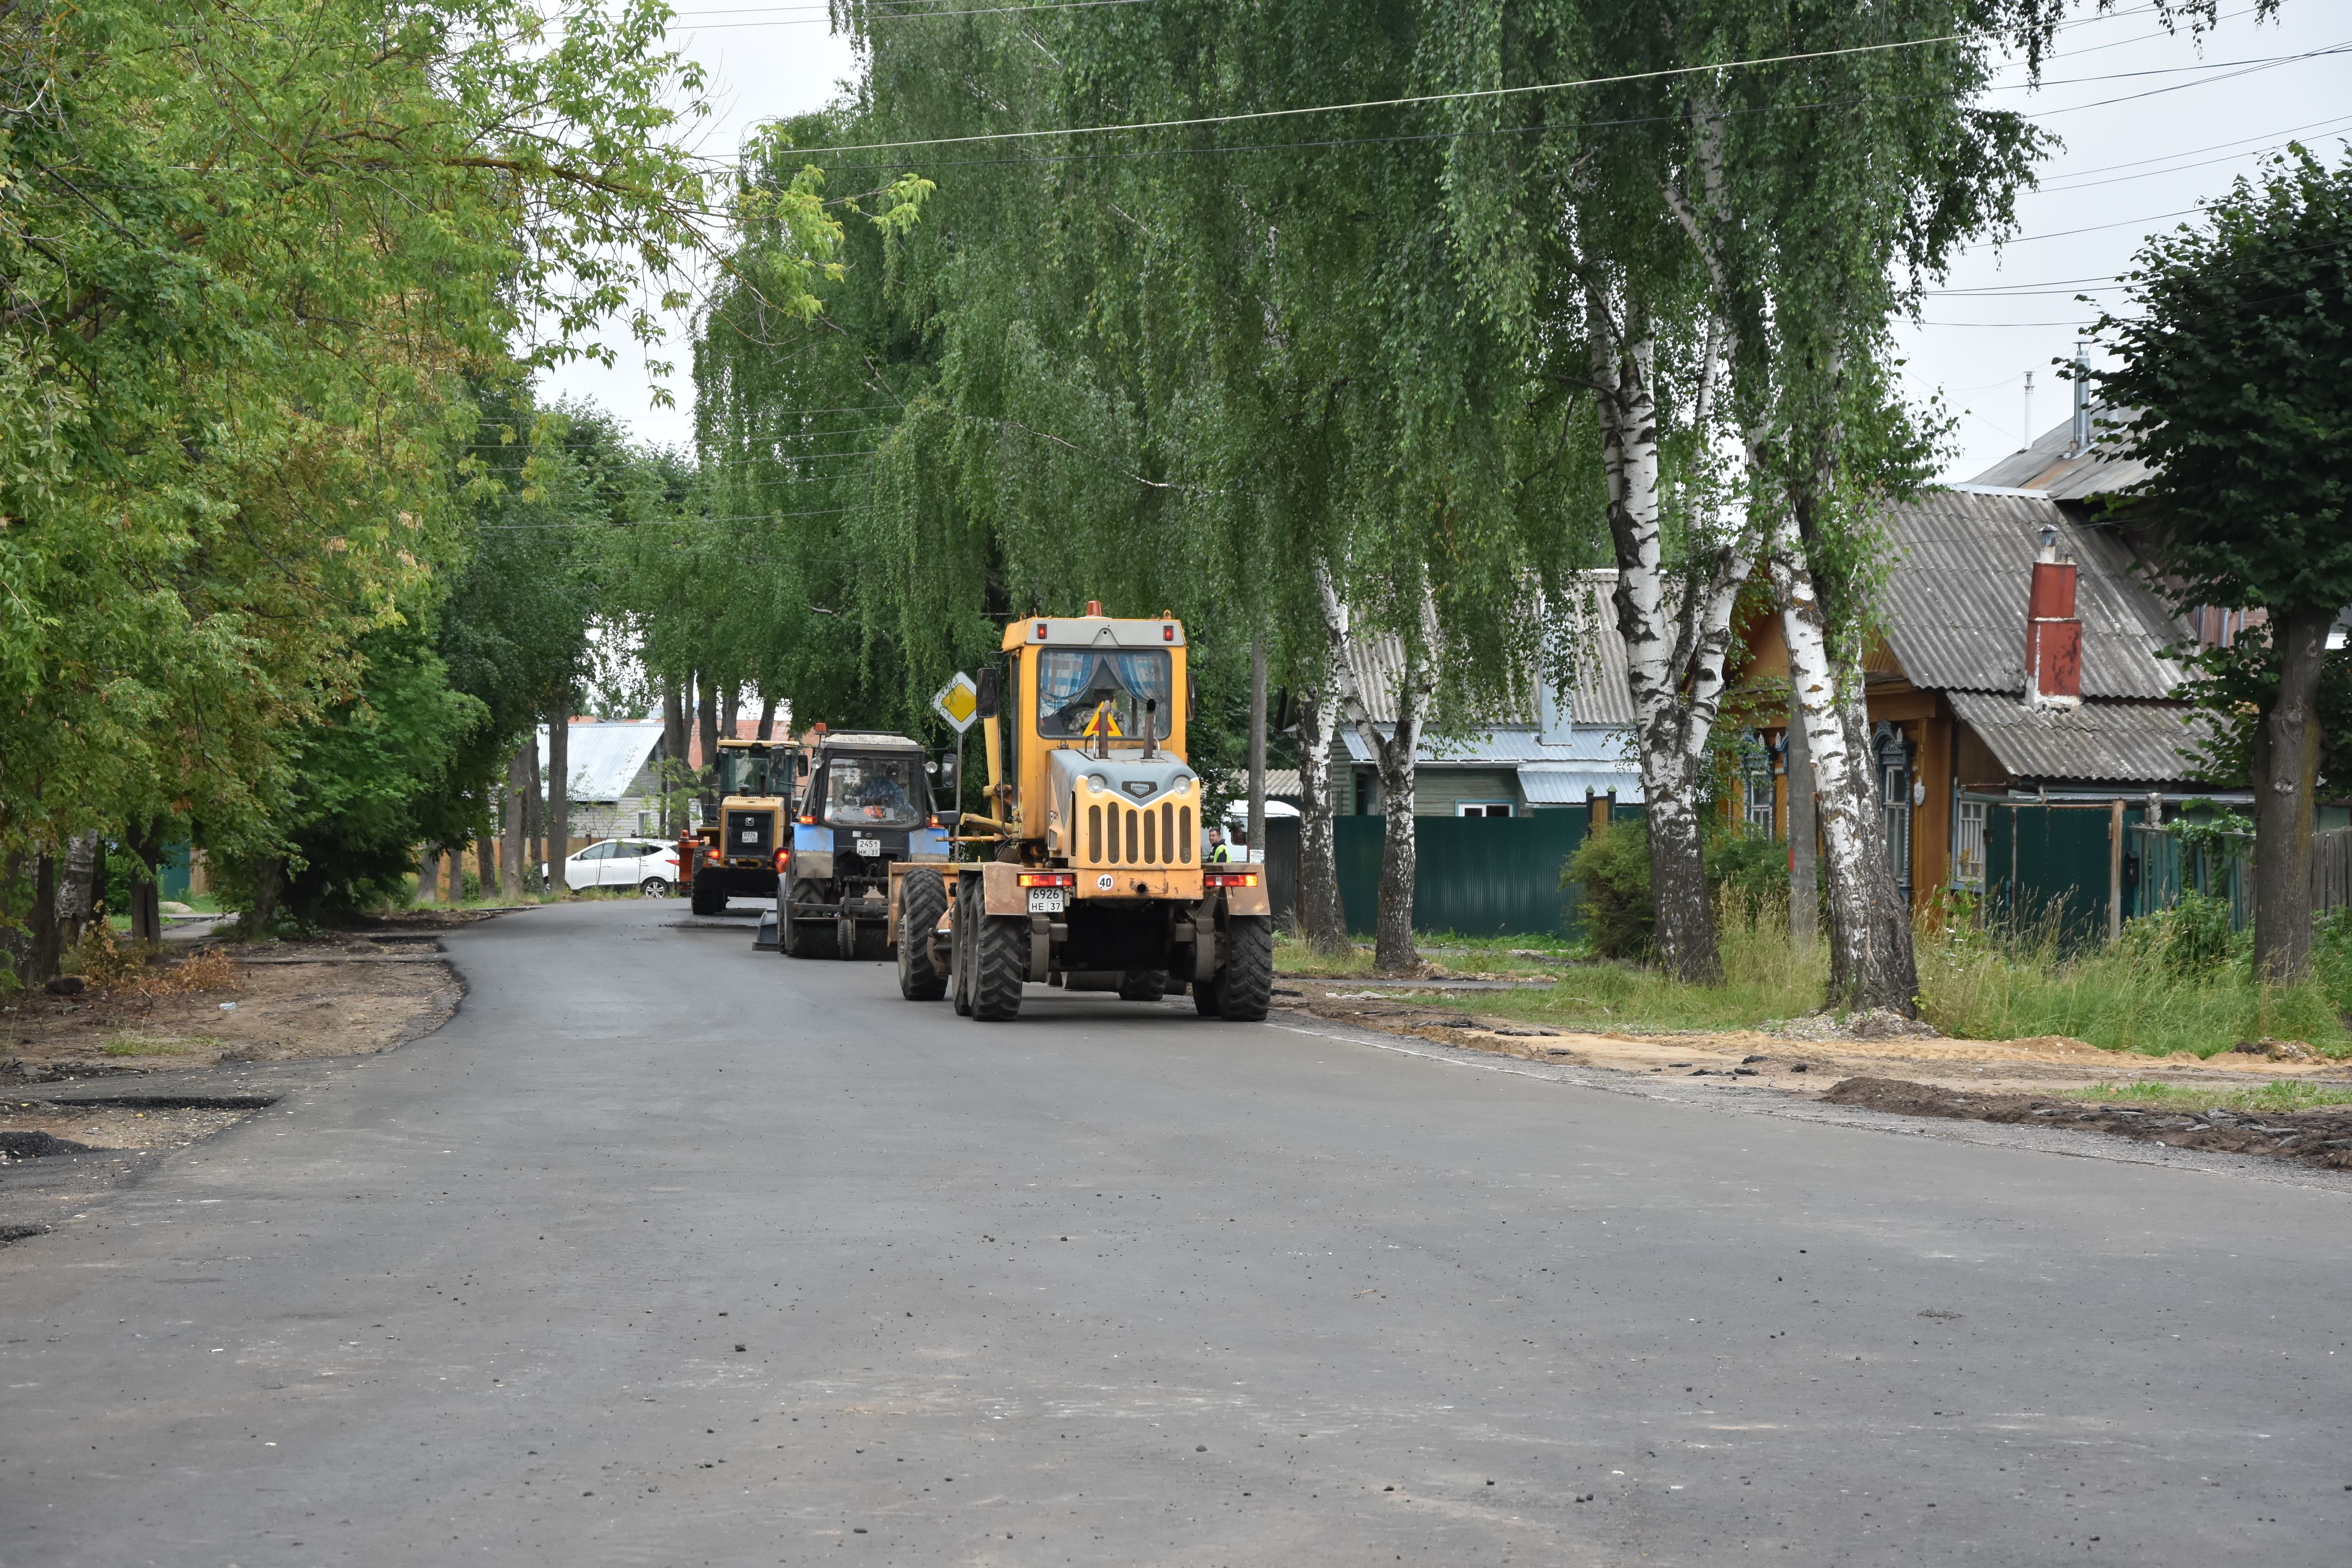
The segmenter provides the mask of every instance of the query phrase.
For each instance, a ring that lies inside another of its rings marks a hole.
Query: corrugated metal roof
[[[2130,415],[2095,405],[2092,410],[2094,427],[2092,446],[2083,454],[2068,457],[2073,441],[2073,416],[2042,435],[2028,447],[2010,455],[1972,479],[1971,483],[2037,490],[2054,500],[2077,500],[2122,489],[2145,479],[2151,470],[2142,462],[2119,456],[2112,431],[2103,440],[2095,426],[2100,418],[2117,421]]]
[[[570,799],[583,801],[616,801],[625,797],[662,734],[663,726],[658,721],[577,722],[567,730],[567,767],[571,776]],[[548,763],[548,732],[542,726],[538,738],[542,776]]]
[[[1528,804],[1540,806],[1584,805],[1589,794],[1605,795],[1613,790],[1620,804],[1640,804],[1643,798],[1641,776],[1637,769],[1614,770],[1551,763],[1521,765],[1516,776]]]
[[[1635,718],[1626,674],[1626,657],[1611,597],[1618,575],[1613,569],[1580,574],[1580,601],[1569,610],[1583,630],[1570,701],[1572,722],[1580,725],[1632,725]],[[1391,634],[1350,639],[1349,660],[1375,722],[1385,727],[1395,720],[1395,695],[1403,676],[1402,641]],[[1530,692],[1510,704],[1510,710],[1492,716],[1498,724],[1534,727],[1543,722]]]
[[[1958,717],[1978,733],[2006,772],[2020,780],[2076,780],[2127,784],[2174,784],[2196,777],[2179,752],[2209,736],[2211,723],[2205,714],[2179,704],[2087,701],[2076,709],[2027,709],[2018,697],[1960,691],[1946,693]]]
[[[2103,530],[2074,523],[2053,502],[2038,499],[1935,490],[1895,508],[1889,521],[1898,554],[1889,577],[1885,606],[1887,639],[1908,680],[1926,689],[2021,692],[2027,601],[2032,565],[2045,524],[2058,528],[2060,553],[2080,565],[2077,612],[2084,623],[2083,694],[2087,698],[2163,699],[2178,689],[2182,672],[2160,650],[2186,635],[2151,592],[2131,575],[2131,557]]]
[[[1499,729],[1466,736],[1444,738],[1425,737],[1417,752],[1420,766],[1517,766],[1523,763],[1553,763],[1604,767],[1633,753],[1630,731],[1595,728],[1577,730],[1568,743],[1546,743],[1535,730],[1525,728]],[[1360,764],[1371,764],[1373,757],[1351,725],[1339,732],[1350,760]],[[1375,726],[1384,736],[1391,732],[1391,725]]]

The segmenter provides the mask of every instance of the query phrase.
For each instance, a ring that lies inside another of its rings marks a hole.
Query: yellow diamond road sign
[[[977,709],[977,690],[975,683],[969,675],[959,672],[933,697],[933,709],[961,734],[973,722]]]

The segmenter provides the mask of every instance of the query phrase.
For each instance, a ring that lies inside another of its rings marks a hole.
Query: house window
[[[1888,868],[1906,903],[1911,896],[1911,844],[1912,802],[1911,750],[1898,728],[1884,721],[1876,729],[1874,750]]]
[[[1455,816],[1465,817],[1510,817],[1515,816],[1515,807],[1510,802],[1484,802],[1456,801]]]
[[[1985,887],[1986,853],[1985,838],[1988,802],[1962,800],[1957,803],[1954,837],[1952,886],[1955,889],[1981,893]]]
[[[638,820],[637,829],[640,836],[649,835],[653,832],[650,811],[641,810],[637,814]]]
[[[1774,754],[1753,735],[1742,750],[1740,763],[1741,775],[1739,798],[1742,818],[1751,831],[1769,838],[1776,828]]]

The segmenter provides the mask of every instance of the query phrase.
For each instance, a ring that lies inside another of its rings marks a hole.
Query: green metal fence
[[[1421,816],[1414,819],[1417,867],[1414,928],[1476,935],[1574,933],[1581,889],[1559,887],[1561,867],[1585,838],[1588,814],[1577,808],[1507,818]],[[1335,850],[1349,929],[1362,934],[1373,931],[1386,818],[1376,815],[1338,817]],[[1638,815],[1639,807],[1618,806],[1619,816]]]

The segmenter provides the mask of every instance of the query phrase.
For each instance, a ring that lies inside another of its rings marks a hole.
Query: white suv
[[[616,839],[597,842],[573,854],[564,863],[566,884],[572,889],[634,887],[648,899],[668,897],[679,884],[679,864],[675,846],[640,839]]]

